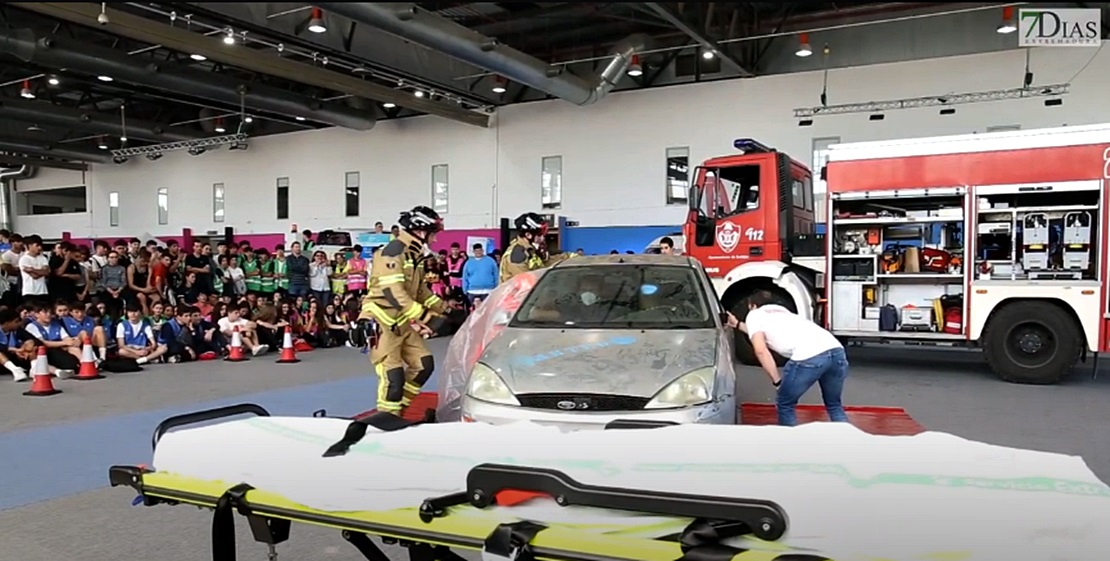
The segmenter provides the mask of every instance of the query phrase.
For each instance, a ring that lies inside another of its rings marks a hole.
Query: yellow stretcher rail
[[[370,561],[389,560],[366,536],[379,536],[384,542],[407,546],[411,561],[458,561],[462,558],[450,550],[483,551],[483,558],[515,561],[833,561],[812,551],[797,551],[775,541],[787,531],[786,513],[769,501],[699,496],[597,487],[577,482],[554,470],[484,464],[471,470],[464,491],[427,500],[421,505],[389,511],[329,512],[306,507],[275,493],[240,482],[209,481],[132,466],[114,466],[109,469],[110,485],[132,487],[146,506],[188,504],[213,510],[213,561],[236,561],[234,514],[247,518],[255,540],[271,548],[289,539],[291,523],[303,523],[336,529]],[[536,493],[554,498],[558,504],[614,509],[675,519],[675,525],[602,527],[526,521],[512,515],[508,494],[518,497]],[[258,405],[239,405],[167,419],[155,430],[154,445],[169,428],[239,414],[269,415]],[[353,422],[344,438],[324,455],[342,455],[372,426],[381,430],[399,430],[414,424],[391,415]],[[724,546],[723,540],[744,536],[744,547]]]

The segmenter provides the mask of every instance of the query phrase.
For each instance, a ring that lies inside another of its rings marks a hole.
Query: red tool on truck
[[[702,262],[728,310],[739,306],[754,290],[768,289],[778,296],[783,305],[817,321],[846,341],[981,347],[992,369],[1005,381],[1045,384],[1058,382],[1078,360],[1109,348],[1110,324],[1107,305],[1107,180],[1110,176],[1110,124],[835,145],[824,169],[828,200],[814,201],[811,171],[789,156],[749,139],[736,140],[737,154],[710,159],[696,169],[690,197],[691,210],[683,230],[686,253]],[[825,235],[815,235],[814,209],[826,204]],[[741,334],[737,346],[741,361],[755,363],[749,346]]]

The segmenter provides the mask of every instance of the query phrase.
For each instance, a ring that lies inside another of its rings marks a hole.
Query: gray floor
[[[977,354],[957,351],[909,351],[892,348],[852,350],[853,371],[845,393],[848,404],[902,406],[925,427],[991,443],[1081,455],[1102,479],[1110,482],[1110,406],[1110,366],[1098,381],[1091,381],[1089,369],[1077,373],[1066,383],[1051,387],[1015,386],[998,381],[990,375]],[[66,558],[87,561],[125,561],[129,560],[190,561],[209,558],[210,513],[185,507],[131,507],[132,492],[106,488],[0,512],[0,561],[55,561]],[[80,387],[80,398],[54,401],[14,398],[10,383],[0,381],[1,432],[66,420],[87,419],[272,389],[366,375],[365,357],[349,350],[318,351],[300,367],[274,369],[270,360],[237,365],[235,377],[209,363],[152,369],[128,380],[105,380]],[[293,540],[278,547],[279,559],[357,561],[363,559],[333,531],[300,525],[293,528]],[[759,371],[744,369],[740,382],[745,401],[769,401],[773,392]],[[265,548],[252,542],[240,518],[240,559],[265,559]],[[34,474],[4,474],[8,486]],[[390,558],[405,559],[391,548]],[[434,342],[441,356],[444,342]],[[819,402],[816,391],[806,401]]]

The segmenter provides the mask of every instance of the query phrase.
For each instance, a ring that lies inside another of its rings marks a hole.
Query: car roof
[[[568,259],[556,264],[554,268],[577,267],[604,266],[635,265],[658,265],[673,266],[696,267],[697,261],[681,255],[645,254],[609,254],[605,255],[579,256]]]

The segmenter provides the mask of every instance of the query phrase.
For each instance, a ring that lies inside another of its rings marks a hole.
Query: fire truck
[[[727,310],[738,309],[754,291],[767,289],[782,305],[821,324],[848,343],[895,343],[920,346],[961,346],[981,349],[992,370],[1002,379],[1013,383],[1052,384],[1063,378],[1075,363],[1110,347],[1110,316],[1107,304],[1107,186],[1110,170],[1110,124],[832,145],[822,175],[827,185],[828,198],[814,200],[812,171],[797,160],[748,138],[735,141],[736,153],[708,160],[695,169],[690,196],[690,211],[683,229],[686,253],[702,262]],[[757,364],[746,336],[737,335],[737,354],[742,363]],[[823,234],[818,234],[815,209],[824,204]]]

